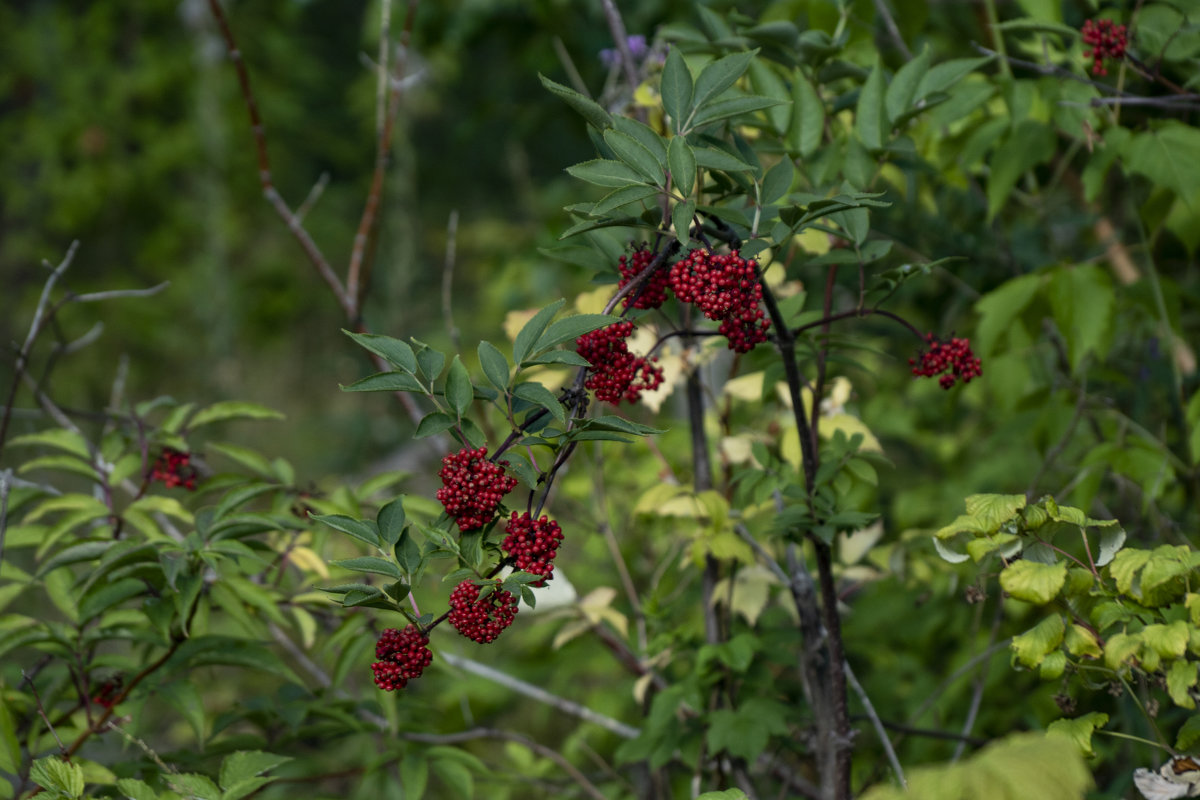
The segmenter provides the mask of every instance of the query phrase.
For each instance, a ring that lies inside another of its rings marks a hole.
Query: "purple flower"
[[[640,34],[627,37],[626,43],[634,60],[639,61],[643,60],[649,52],[649,48],[645,36]],[[610,68],[615,67],[619,62],[620,56],[616,48],[605,48],[598,53],[602,64]]]

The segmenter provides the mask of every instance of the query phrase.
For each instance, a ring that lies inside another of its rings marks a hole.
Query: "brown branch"
[[[381,202],[395,125],[405,84],[403,80],[417,7],[417,0],[409,0],[405,23],[400,39],[400,48],[394,76],[390,78],[390,88],[385,109],[380,109],[382,124],[377,126],[376,156],[371,185],[355,236],[347,274],[346,296],[351,305],[348,314],[356,322],[361,318],[362,308],[369,283],[375,248],[378,241],[378,213]],[[389,73],[386,62],[386,42],[388,31],[386,24],[381,32],[381,60],[378,66],[381,82],[389,80]],[[390,16],[390,3],[384,2],[385,15]]]
[[[256,150],[260,182],[264,196],[283,220],[304,251],[309,260],[332,291],[349,318],[355,317],[355,307],[352,296],[346,291],[336,273],[315,242],[304,228],[300,218],[291,209],[274,186],[269,163],[265,131],[255,97],[251,88],[248,72],[242,56],[219,0],[209,0],[209,7],[227,47],[228,54],[237,75],[242,94],[250,119]]]

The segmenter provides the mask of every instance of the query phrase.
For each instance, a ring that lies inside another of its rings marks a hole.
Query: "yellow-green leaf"
[[[1000,583],[1002,588],[1015,598],[1037,604],[1046,604],[1060,592],[1065,582],[1067,569],[1066,563],[1048,564],[1026,560],[1020,560],[1007,567],[1000,575]]]
[[[1186,650],[1189,638],[1189,629],[1186,622],[1179,620],[1168,624],[1154,624],[1146,626],[1141,632],[1141,639],[1145,646],[1154,650],[1161,656],[1165,658],[1177,658],[1183,656]]]
[[[1058,647],[1062,643],[1064,632],[1064,624],[1061,616],[1056,613],[1045,618],[1028,631],[1013,638],[1011,646],[1016,662],[1031,669],[1039,666],[1047,654]]]
[[[1082,755],[1089,757],[1095,755],[1091,743],[1094,731],[1103,728],[1109,719],[1109,715],[1099,712],[1092,712],[1080,717],[1072,719],[1062,719],[1052,722],[1047,728],[1047,733],[1053,735],[1064,736],[1075,743]]]
[[[1077,624],[1072,624],[1065,632],[1064,643],[1068,653],[1073,656],[1081,658],[1098,658],[1102,656],[1103,652],[1095,635],[1089,629]]]
[[[1195,702],[1189,691],[1197,682],[1197,663],[1180,659],[1173,662],[1167,673],[1167,686],[1168,692],[1175,704],[1183,708],[1191,709],[1195,708]]]
[[[1118,633],[1109,638],[1106,642],[1104,648],[1106,665],[1111,669],[1118,669],[1136,656],[1141,649],[1141,641],[1140,636],[1126,633]]]

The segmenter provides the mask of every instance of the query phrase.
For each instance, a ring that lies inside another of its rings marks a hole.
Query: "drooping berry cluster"
[[[955,337],[946,342],[941,341],[931,332],[925,336],[929,347],[916,358],[909,359],[913,376],[928,377],[940,375],[939,384],[943,389],[950,389],[959,378],[965,383],[982,374],[980,359],[973,354],[968,339]]]
[[[436,496],[450,516],[454,517],[461,531],[465,532],[480,528],[492,521],[504,496],[516,486],[518,480],[505,475],[504,468],[509,464],[505,460],[497,463],[486,460],[487,447],[475,449],[465,448],[457,453],[444,456],[439,476],[443,482],[443,487],[437,491]]]
[[[728,339],[729,347],[739,353],[749,352],[757,344],[765,340],[770,323],[761,309],[762,289],[757,276],[756,262],[744,260],[736,250],[727,255],[714,254],[704,249],[695,249],[673,265],[669,274],[669,285],[680,301],[695,303],[709,319],[722,321],[719,331]]]
[[[402,631],[395,629],[386,629],[379,638],[376,648],[376,657],[380,660],[372,664],[375,684],[382,690],[391,691],[404,688],[409,680],[419,677],[432,661],[432,654],[428,647],[429,640],[416,625],[409,625]]]
[[[154,463],[149,480],[162,482],[167,488],[182,487],[190,491],[195,491],[197,474],[194,467],[190,465],[191,453],[176,450],[170,447],[165,447]]]
[[[1094,75],[1107,75],[1107,70],[1104,63],[1106,59],[1120,60],[1124,57],[1127,47],[1127,29],[1125,25],[1116,25],[1109,19],[1085,20],[1082,29],[1082,41],[1091,47],[1084,51],[1084,57],[1093,59],[1092,70]]]
[[[469,579],[459,584],[450,596],[449,622],[463,636],[479,643],[491,643],[513,622],[517,612],[516,600],[510,592],[497,589],[480,599],[481,587]]]
[[[513,559],[515,569],[542,576],[543,580],[529,584],[534,587],[543,587],[553,576],[553,561],[558,547],[563,538],[560,525],[544,515],[535,521],[528,512],[519,515],[514,511],[506,527],[507,535],[501,546],[506,555]]]
[[[646,309],[658,308],[666,301],[669,273],[667,269],[660,268],[656,270],[637,288],[631,291],[623,300],[624,308]],[[622,289],[653,262],[655,254],[644,244],[635,249],[630,257],[622,255],[619,260],[619,267],[622,277],[617,288]]]
[[[643,391],[652,391],[662,383],[663,377],[662,369],[656,365],[657,359],[635,356],[629,352],[626,339],[632,334],[635,327],[631,321],[622,321],[579,337],[576,341],[578,354],[591,364],[590,374],[585,383],[585,387],[595,392],[596,398],[616,405],[623,399],[635,404]]]

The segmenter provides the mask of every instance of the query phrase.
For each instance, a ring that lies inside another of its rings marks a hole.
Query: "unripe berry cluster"
[[[193,492],[196,488],[196,469],[190,465],[190,453],[179,451],[166,446],[153,465],[149,480],[162,482],[167,488],[182,487]]]
[[[1081,31],[1083,43],[1092,46],[1084,52],[1084,57],[1093,59],[1092,71],[1096,75],[1107,75],[1107,70],[1103,62],[1109,58],[1118,60],[1124,57],[1127,47],[1127,30],[1125,25],[1116,25],[1109,19],[1085,20]]]
[[[457,453],[444,456],[439,476],[443,482],[443,487],[437,491],[436,496],[450,516],[454,517],[461,531],[465,532],[480,528],[492,521],[504,496],[516,486],[518,480],[505,475],[504,468],[509,462],[494,463],[486,459],[487,447],[476,449],[465,448]]]
[[[631,321],[622,321],[578,337],[576,341],[578,354],[591,364],[590,374],[585,383],[585,387],[595,392],[597,399],[617,404],[623,399],[634,404],[643,391],[652,391],[662,383],[663,377],[662,369],[656,365],[657,359],[635,356],[628,351],[627,340],[635,328]]]
[[[469,579],[459,584],[450,596],[449,622],[462,635],[479,643],[489,643],[495,640],[504,629],[511,625],[517,613],[516,600],[510,592],[497,590],[480,599],[480,587]]]
[[[749,352],[756,344],[765,340],[770,323],[761,309],[762,289],[757,277],[756,262],[742,259],[736,250],[727,255],[713,254],[703,249],[695,249],[673,265],[669,274],[669,285],[680,301],[695,303],[709,319],[722,321],[719,331],[726,336],[730,348],[740,353]]]
[[[658,308],[666,301],[669,274],[669,270],[659,267],[642,284],[623,299],[624,308],[646,309]],[[656,255],[644,244],[634,250],[631,256],[622,255],[619,260],[619,268],[622,277],[617,288],[623,288],[651,264]]]
[[[376,648],[376,657],[380,660],[372,664],[375,684],[382,690],[391,691],[404,688],[409,680],[419,677],[432,660],[432,654],[428,647],[429,640],[416,625],[409,625],[402,631],[395,629],[386,629],[379,638]]]
[[[940,341],[932,332],[926,335],[928,349],[922,352],[918,358],[909,359],[913,376],[928,377],[940,375],[939,384],[943,389],[950,389],[959,378],[965,383],[982,374],[980,359],[973,354],[969,340],[964,338],[952,338],[947,342]]]
[[[519,515],[514,511],[506,527],[507,535],[501,546],[506,555],[513,559],[514,568],[536,575],[542,576],[543,580],[529,584],[534,587],[542,587],[553,575],[553,561],[558,547],[563,539],[560,525],[544,515],[535,521],[528,512]]]

